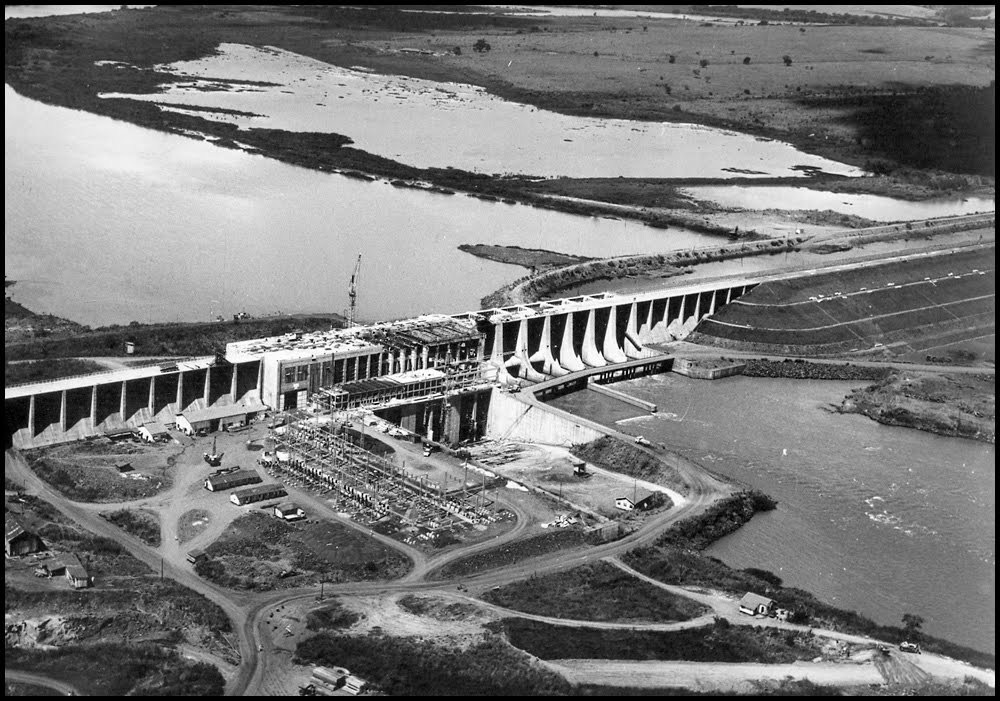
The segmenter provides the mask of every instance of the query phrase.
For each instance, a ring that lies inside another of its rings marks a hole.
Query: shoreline
[[[800,186],[834,192],[860,192],[917,200],[940,196],[995,192],[993,178],[883,163],[892,172],[867,179],[815,173],[803,178],[585,178],[559,178],[540,180],[528,174],[509,176],[488,175],[447,168],[418,168],[353,148],[351,137],[329,133],[294,133],[277,129],[242,129],[199,116],[160,111],[157,104],[98,98],[104,92],[151,93],[178,77],[157,71],[154,66],[210,55],[220,42],[259,44],[274,42],[285,49],[330,64],[443,82],[454,81],[480,86],[494,96],[562,114],[643,121],[678,122],[723,129],[787,143],[801,151],[858,166],[880,155],[873,147],[860,145],[847,129],[825,129],[822,140],[812,130],[820,116],[846,109],[808,105],[808,101],[877,101],[883,99],[877,90],[870,95],[821,85],[807,96],[787,88],[751,99],[717,96],[696,81],[682,98],[652,96],[638,77],[626,73],[628,85],[638,81],[635,101],[619,101],[614,93],[598,90],[590,71],[601,68],[601,61],[583,60],[577,76],[585,88],[577,92],[533,86],[534,72],[498,78],[499,54],[485,53],[475,58],[439,53],[424,55],[403,52],[400,42],[413,43],[389,28],[389,41],[382,47],[366,40],[370,33],[351,10],[299,10],[321,16],[321,22],[337,17],[340,41],[321,42],[316,30],[298,25],[292,12],[274,10],[270,17],[276,28],[288,26],[289,36],[248,33],[236,20],[174,7],[110,12],[99,26],[85,18],[8,20],[5,27],[9,48],[4,80],[19,94],[50,104],[83,110],[191,138],[212,137],[220,147],[244,148],[284,162],[324,172],[340,172],[347,177],[382,178],[395,185],[509,201],[586,216],[623,216],[614,205],[633,206],[624,217],[660,228],[679,226],[726,236],[732,228],[704,218],[728,210],[672,194],[673,188],[701,184]],[[561,46],[569,27],[594,33],[591,21],[568,18],[503,18],[488,23],[499,40],[517,36],[542,46]],[[33,48],[18,30],[33,28],[75,40],[40,64],[32,62]],[[485,19],[467,17],[408,18],[426,25],[414,31],[426,33],[433,47],[443,40],[433,32],[436,25],[455,27],[444,41],[452,41]],[[138,57],[122,55],[122,45],[138,27],[162,35],[163,43],[135,42],[130,48]],[[809,115],[805,127],[785,118],[772,120],[732,116],[728,110],[751,114],[759,111]],[[103,62],[129,57],[129,71]],[[652,29],[674,38],[676,27],[653,25]],[[547,35],[537,27],[568,27]],[[197,22],[200,33],[184,33],[184,28]],[[658,69],[674,73],[682,67],[666,65]],[[519,43],[505,50],[519,56]]]

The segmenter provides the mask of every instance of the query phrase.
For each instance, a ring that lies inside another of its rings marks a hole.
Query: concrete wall
[[[499,389],[492,389],[486,429],[488,438],[566,446],[592,441],[604,435],[601,431],[569,413],[551,407],[538,404],[528,404]]]

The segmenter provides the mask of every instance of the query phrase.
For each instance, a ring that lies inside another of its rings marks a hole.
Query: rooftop
[[[479,338],[475,323],[468,319],[439,315],[428,315],[411,319],[349,328],[307,333],[292,333],[279,336],[236,342],[227,345],[226,357],[232,362],[245,360],[265,354],[281,353],[290,358],[303,357],[309,355],[342,354],[368,351],[374,353],[387,349],[409,348],[418,346],[467,341]]]
[[[192,423],[208,421],[219,419],[245,415],[251,413],[263,412],[267,409],[263,404],[256,403],[251,405],[243,405],[245,404],[215,406],[188,411],[180,412],[176,415],[183,417]]]

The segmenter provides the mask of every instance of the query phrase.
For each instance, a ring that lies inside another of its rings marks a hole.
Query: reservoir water
[[[924,632],[989,652],[995,652],[995,446],[983,443],[942,437],[910,429],[884,426],[859,415],[839,415],[828,410],[860,383],[734,377],[703,382],[668,374],[616,384],[615,388],[658,405],[658,414],[637,416],[632,408],[591,391],[579,392],[554,400],[554,405],[663,444],[715,472],[772,495],[780,503],[776,511],[755,516],[749,524],[715,544],[706,552],[737,568],[755,567],[774,571],[789,586],[800,587],[841,608],[855,610],[883,624],[898,625],[904,612],[924,617]]]
[[[243,311],[256,316],[277,312],[342,311],[347,304],[347,288],[358,254],[363,256],[357,311],[362,321],[403,318],[431,312],[454,313],[478,309],[483,296],[528,272],[524,268],[488,261],[460,251],[457,245],[481,243],[543,248],[591,257],[667,251],[713,244],[718,239],[679,228],[663,230],[613,219],[577,216],[552,211],[398,188],[286,165],[264,157],[217,147],[205,141],[155,131],[87,113],[51,106],[22,97],[5,86],[5,274],[17,282],[13,298],[29,308],[92,325],[131,322],[206,320]]]
[[[723,206],[757,210],[775,209],[788,210],[830,210],[847,214],[852,214],[879,222],[903,221],[995,211],[995,199],[983,197],[946,198],[918,201],[900,200],[878,195],[838,193],[791,186],[698,186],[683,188],[684,192],[700,200],[707,200]]]

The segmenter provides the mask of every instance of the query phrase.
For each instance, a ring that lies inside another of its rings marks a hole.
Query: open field
[[[58,490],[74,500],[90,502],[120,502],[147,498],[169,488],[176,472],[174,463],[184,448],[174,443],[165,447],[146,444],[134,439],[115,443],[106,438],[83,444],[63,444],[29,451],[26,456],[36,473]],[[115,465],[128,463],[132,468],[121,473]]]
[[[394,579],[404,574],[411,566],[407,559],[385,546],[342,524],[313,520],[304,524],[289,524],[257,510],[245,514],[230,524],[220,537],[205,550],[210,559],[195,566],[200,575],[222,586],[246,590],[265,590],[295,587],[322,581],[354,581],[374,579]]]

